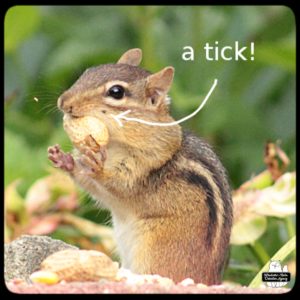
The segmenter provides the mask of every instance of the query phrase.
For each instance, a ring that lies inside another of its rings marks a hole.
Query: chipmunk
[[[106,64],[87,69],[75,83],[58,98],[58,107],[68,118],[79,118],[89,116],[99,119],[106,125],[109,135],[109,142],[97,150],[86,143],[72,154],[63,152],[58,144],[48,148],[48,156],[55,166],[64,170],[101,205],[111,211],[113,226],[118,249],[123,267],[140,274],[157,274],[168,277],[178,282],[186,278],[209,285],[221,283],[222,275],[228,251],[232,222],[232,206],[231,193],[224,167],[208,144],[194,135],[185,131],[178,125],[161,127],[125,121],[122,128],[112,116],[130,109],[130,116],[144,120],[164,123],[174,121],[169,112],[169,99],[168,94],[174,77],[174,67],[167,67],[154,74],[139,67],[143,52],[139,49],[131,49],[124,53],[116,64]]]

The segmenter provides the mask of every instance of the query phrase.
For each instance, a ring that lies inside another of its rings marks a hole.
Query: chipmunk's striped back
[[[159,198],[161,215],[170,216],[178,215],[173,222],[179,222],[180,215],[186,215],[186,229],[183,233],[180,257],[184,257],[186,261],[182,266],[178,265],[176,270],[165,271],[167,275],[173,271],[173,278],[180,280],[186,277],[191,277],[200,282],[204,282],[208,284],[216,284],[220,282],[228,251],[232,220],[232,205],[231,194],[225,170],[217,156],[208,144],[191,133],[183,132],[182,145],[170,160],[159,169],[152,170],[143,186],[143,192],[146,185],[150,188],[153,195],[152,204]],[[170,217],[169,228],[172,228],[172,217]],[[149,218],[154,218],[149,210]],[[170,255],[174,257],[173,253],[170,248]],[[158,269],[154,268],[153,273]],[[165,270],[160,270],[161,274]]]
[[[211,221],[213,225],[216,223],[217,216],[221,212],[217,210],[220,209],[222,213],[220,217],[223,221],[222,226],[231,228],[232,222],[232,206],[231,193],[227,178],[226,172],[223,166],[217,156],[212,149],[209,144],[192,134],[185,131],[183,134],[183,139],[182,156],[200,165],[205,169],[205,174],[201,175],[192,173],[186,178],[189,182],[203,187],[207,192],[207,204],[209,208]],[[205,177],[211,178],[215,186],[210,185]],[[212,239],[211,235],[208,234],[208,239]]]
[[[193,172],[188,173],[187,180],[191,183],[199,186],[205,190],[207,197],[206,202],[209,209],[209,225],[207,229],[206,237],[208,245],[211,248],[215,242],[219,258],[219,268],[222,270],[225,264],[227,251],[228,250],[233,216],[233,212],[230,185],[228,183],[226,171],[217,156],[209,145],[199,138],[187,132],[183,132],[183,140],[182,155],[189,160],[201,165],[205,171],[205,173],[200,175]],[[209,183],[209,179],[212,183],[214,184]]]

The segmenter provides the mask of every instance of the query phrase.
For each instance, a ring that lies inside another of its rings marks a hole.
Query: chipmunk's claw
[[[88,146],[86,147],[81,147],[80,151],[81,155],[80,154],[79,162],[84,168],[85,169],[84,173],[92,177],[96,177],[98,173],[102,170],[104,162],[106,159],[106,152],[105,148],[101,147],[98,151],[95,151],[91,150]]]
[[[73,170],[74,168],[74,160],[71,154],[69,153],[65,153],[63,152],[58,144],[55,145],[48,148],[48,157],[53,163],[54,167],[59,168],[65,171],[69,172]]]

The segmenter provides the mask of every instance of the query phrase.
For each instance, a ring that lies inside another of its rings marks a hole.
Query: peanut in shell
[[[68,282],[75,281],[97,281],[101,279],[106,279],[113,280],[116,278],[119,268],[118,262],[113,262],[108,256],[101,252],[92,250],[78,250],[68,249],[54,253],[46,258],[41,264],[41,271],[49,271],[54,273],[58,276],[60,281],[64,280]]]
[[[93,146],[95,148],[106,145],[108,143],[109,137],[108,131],[106,126],[103,122],[96,118],[90,116],[75,118],[65,115],[63,121],[64,128],[66,132],[69,136],[71,140],[75,147],[79,147],[82,145],[87,144],[87,140],[89,142],[89,146]]]

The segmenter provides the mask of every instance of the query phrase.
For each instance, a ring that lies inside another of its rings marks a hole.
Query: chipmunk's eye
[[[125,91],[123,87],[119,85],[115,85],[111,87],[108,91],[107,95],[113,98],[118,100],[123,98],[125,93]]]

